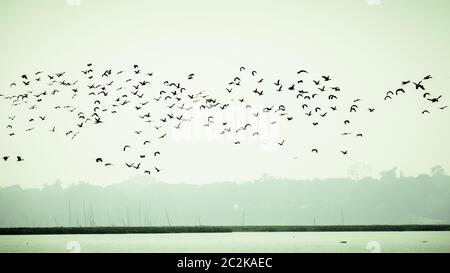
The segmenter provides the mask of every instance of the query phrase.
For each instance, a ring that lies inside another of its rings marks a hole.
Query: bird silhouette
[[[131,148],[131,146],[127,145],[126,145],[123,147],[123,151],[127,151],[125,150]]]
[[[405,94],[405,90],[401,88],[400,88],[396,90],[396,94],[397,96],[400,92],[401,93]]]
[[[417,83],[414,82],[412,83],[416,86],[415,87],[416,90],[421,89],[425,91],[425,87],[423,86],[422,81],[421,81]]]
[[[427,100],[433,103],[435,103],[439,102],[439,100],[442,96],[443,95],[440,96],[435,98],[429,99]]]
[[[324,80],[326,82],[331,80],[331,77],[329,76],[322,76],[322,77]]]

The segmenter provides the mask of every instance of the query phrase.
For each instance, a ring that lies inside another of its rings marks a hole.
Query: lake
[[[363,253],[376,252],[417,252],[421,253],[434,252],[445,252],[450,253],[450,231],[440,232],[261,232],[205,233],[153,234],[61,235],[0,235],[0,252],[27,252],[48,252],[52,253],[85,252],[89,253],[106,252],[134,252],[157,253],[216,252],[220,253],[237,252],[249,253],[284,252],[292,253],[305,252],[359,252]]]

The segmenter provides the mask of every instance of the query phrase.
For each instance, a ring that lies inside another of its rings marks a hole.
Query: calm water
[[[450,252],[450,232],[276,232],[272,233],[217,233],[201,234],[197,233],[191,234],[128,234],[106,235],[55,235],[21,236],[0,236],[0,252],[147,252],[284,252],[412,252]]]

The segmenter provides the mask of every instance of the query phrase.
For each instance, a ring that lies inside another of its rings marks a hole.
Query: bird
[[[5,161],[7,161],[9,158],[9,156],[4,156],[2,159]]]
[[[429,114],[431,113],[427,110],[423,110],[422,112],[422,116],[424,114]]]
[[[442,96],[443,95],[440,96],[435,98],[429,99],[427,100],[433,103],[435,103],[439,102],[439,100]]]
[[[312,149],[312,151],[310,152],[314,153],[318,153],[318,149]]]
[[[340,87],[331,87],[331,89],[338,92],[341,91]]]
[[[417,83],[413,82],[414,86],[415,84],[415,88],[416,90],[420,89],[425,90],[425,88],[422,84],[422,81],[421,81]]]
[[[285,140],[281,141],[283,142],[278,142],[279,145],[282,146],[285,144]]]
[[[24,161],[24,160],[21,156],[17,156],[17,161],[20,162]]]
[[[401,88],[400,88],[398,89],[397,89],[395,94],[398,95],[401,91],[401,93],[405,94],[405,90]]]
[[[350,109],[350,112],[356,112],[356,109],[359,107],[356,105],[352,105]]]
[[[257,88],[252,92],[259,95],[260,96],[262,96],[264,91],[263,90],[259,91],[258,90]]]
[[[342,151],[341,152],[343,155],[347,155],[348,153],[348,151]]]
[[[101,158],[96,158],[96,163],[102,163],[103,161],[103,159]]]
[[[324,80],[326,82],[331,80],[331,77],[329,76],[322,76],[322,77]]]
[[[157,150],[154,154],[155,158],[157,155],[160,155],[160,152],[158,151]]]
[[[126,151],[127,148],[131,148],[131,146],[127,145],[126,144],[123,148],[123,151]]]

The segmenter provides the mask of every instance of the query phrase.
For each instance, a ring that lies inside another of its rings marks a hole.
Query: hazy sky
[[[275,136],[287,141],[285,148],[266,151],[256,144],[235,146],[226,141],[176,140],[172,137],[159,148],[164,151],[157,165],[164,169],[156,178],[161,181],[203,183],[228,180],[240,181],[257,178],[266,173],[277,177],[306,178],[346,176],[349,166],[357,162],[371,165],[372,175],[397,165],[407,176],[426,172],[438,163],[450,171],[450,110],[434,111],[428,117],[420,114],[426,105],[410,86],[408,95],[388,103],[383,102],[385,91],[399,88],[402,80],[418,81],[430,73],[434,78],[425,85],[434,96],[443,95],[441,106],[448,104],[450,53],[449,49],[450,2],[446,0],[423,1],[405,0],[381,1],[381,5],[369,5],[366,0],[263,1],[128,1],[81,0],[79,5],[70,5],[78,1],[52,0],[31,1],[2,0],[0,4],[0,93],[12,95],[9,84],[25,73],[29,74],[42,70],[48,73],[67,71],[71,79],[76,80],[87,63],[92,62],[99,72],[111,67],[115,70],[131,70],[132,64],[139,64],[144,70],[155,73],[155,85],[166,80],[183,81],[190,72],[196,75],[192,88],[215,97],[226,97],[225,86],[238,73],[240,65],[257,71],[270,83],[279,79],[295,79],[297,70],[307,69],[318,78],[322,75],[332,75],[333,85],[340,86],[348,101],[360,97],[362,111],[352,117],[352,131],[365,133],[362,141],[343,142],[340,137],[344,115],[311,133],[312,127],[299,124],[279,127]],[[28,111],[15,109],[3,100],[0,104],[0,155],[23,156],[26,162],[0,162],[0,186],[19,184],[23,186],[37,186],[60,179],[65,183],[85,181],[97,184],[108,184],[122,181],[134,174],[125,168],[101,168],[92,159],[101,154],[115,159],[121,156],[121,146],[128,136],[122,124],[133,126],[134,120],[125,115],[104,125],[103,130],[88,130],[73,142],[62,134],[50,136],[46,129],[28,134],[21,133],[14,137],[8,136],[6,127],[10,114],[29,119]],[[42,108],[38,112],[59,124],[69,122],[64,116],[53,115],[51,109]],[[314,147],[321,147],[321,153],[315,157],[309,152]],[[255,104],[270,105],[273,100],[269,97]],[[348,149],[351,153],[344,158],[338,151]],[[366,107],[377,108],[371,116]]]

